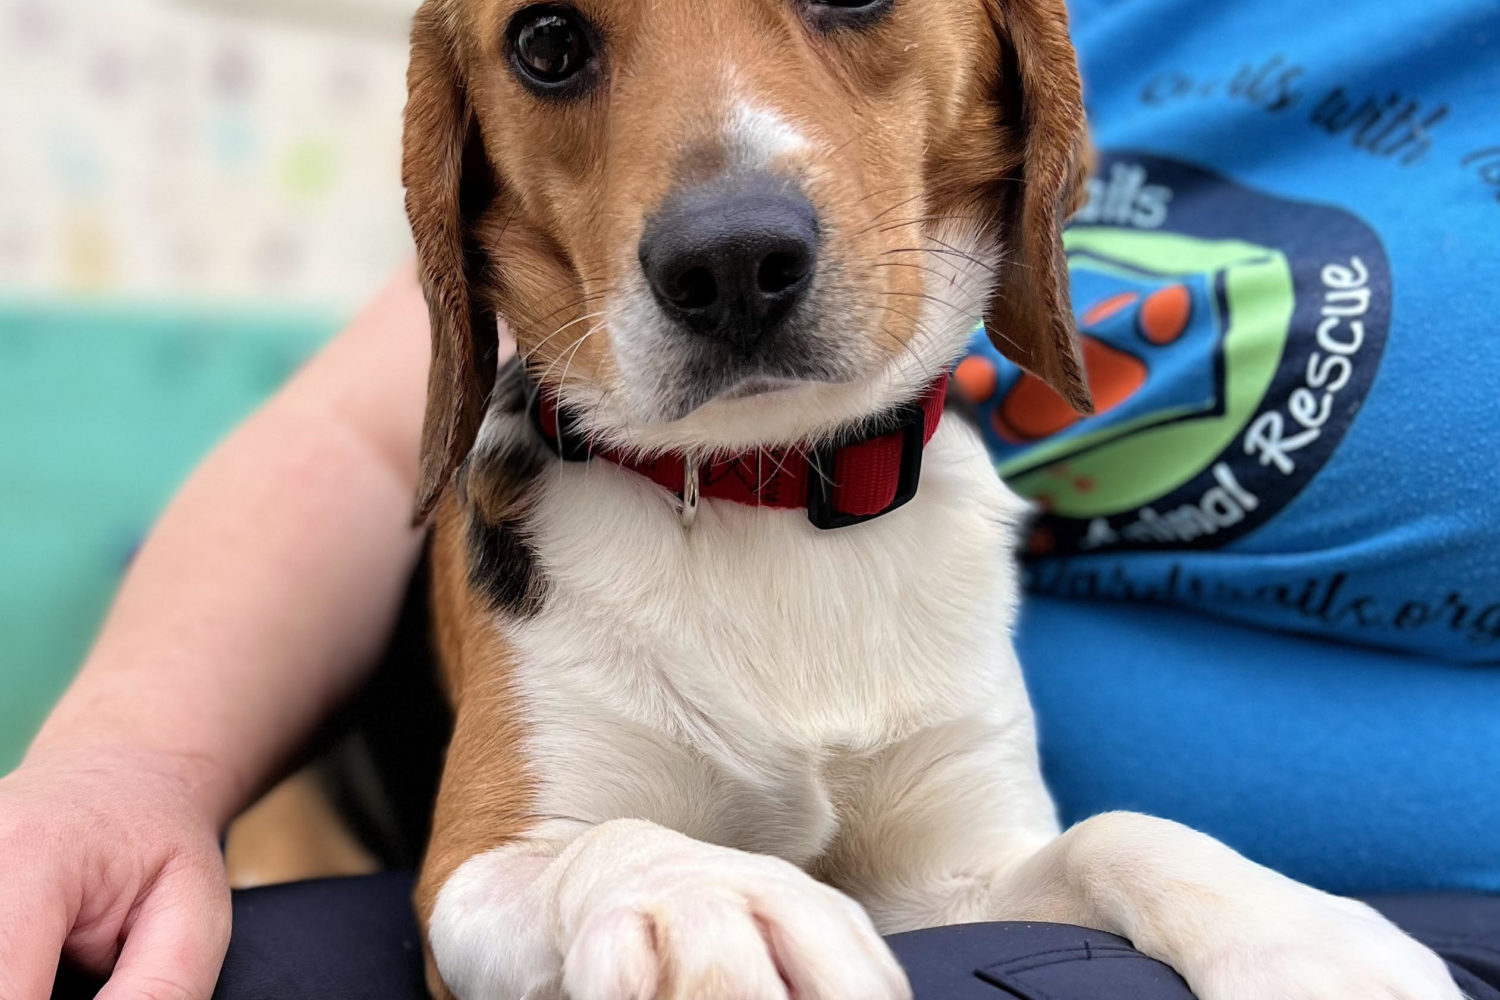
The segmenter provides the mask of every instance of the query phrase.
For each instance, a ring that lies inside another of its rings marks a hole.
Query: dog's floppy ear
[[[418,252],[421,281],[430,312],[432,353],[416,506],[416,520],[425,521],[474,441],[496,373],[496,317],[474,294],[484,258],[470,246],[470,229],[477,210],[493,196],[494,180],[467,96],[456,52],[457,34],[447,0],[426,0],[414,19],[402,159],[407,211]]]
[[[1060,227],[1078,206],[1087,167],[1088,145],[1082,90],[1063,0],[985,0],[1001,37],[1006,65],[1000,78],[1008,113],[1018,116],[1024,147],[1020,176],[1005,179],[999,191],[1004,257],[998,275],[998,288],[984,323],[994,344],[1010,360],[1044,381],[1080,413],[1093,412],[1092,400],[1083,366],[1071,301]]]

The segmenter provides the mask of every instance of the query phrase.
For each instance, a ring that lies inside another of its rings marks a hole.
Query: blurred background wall
[[[405,32],[415,0],[0,0],[0,772],[15,763],[41,716],[82,658],[121,572],[165,499],[206,450],[339,326],[410,255],[399,184],[400,113],[404,99]]]

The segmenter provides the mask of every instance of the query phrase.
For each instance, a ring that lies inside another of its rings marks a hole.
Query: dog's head
[[[577,409],[593,432],[637,447],[706,449],[795,443],[914,395],[959,353],[974,318],[982,313],[999,348],[1083,411],[1089,404],[1070,307],[1060,229],[1080,190],[1086,142],[1080,87],[1062,0],[426,0],[415,21],[404,169],[409,211],[432,317],[434,345],[419,502],[425,515],[472,445],[495,374],[496,316],[506,318],[532,374]]]

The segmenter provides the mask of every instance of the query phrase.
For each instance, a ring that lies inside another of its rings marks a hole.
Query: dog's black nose
[[[819,228],[816,212],[807,198],[786,182],[763,176],[741,182],[687,191],[670,196],[648,224],[640,244],[640,260],[650,286],[663,309],[693,332],[746,350],[784,321],[810,286],[815,271]]]

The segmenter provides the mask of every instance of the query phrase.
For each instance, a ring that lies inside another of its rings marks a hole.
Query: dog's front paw
[[[563,985],[570,1000],[906,1000],[912,995],[904,973],[858,904],[781,860],[695,844],[602,895],[582,920],[566,950]]]
[[[1201,1000],[1464,1000],[1443,961],[1433,952],[1399,930],[1376,911],[1360,902],[1331,896],[1298,886],[1299,891],[1258,913],[1252,925],[1212,928],[1208,934],[1218,943],[1182,963],[1180,970]]]

